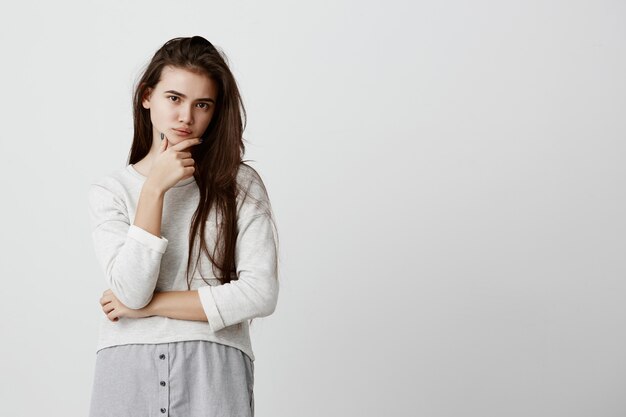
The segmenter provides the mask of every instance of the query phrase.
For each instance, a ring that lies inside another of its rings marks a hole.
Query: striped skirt
[[[238,348],[208,341],[194,340],[178,342],[154,344],[131,344],[114,346],[97,351],[89,417],[232,417],[254,417],[254,362]]]

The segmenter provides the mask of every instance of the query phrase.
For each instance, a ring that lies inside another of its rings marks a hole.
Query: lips
[[[187,134],[191,133],[191,131],[187,129],[178,129],[174,128],[173,130],[182,134]]]

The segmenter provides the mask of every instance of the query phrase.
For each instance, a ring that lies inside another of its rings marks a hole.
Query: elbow
[[[263,302],[261,303],[260,308],[259,317],[265,317],[273,314],[277,306],[279,290],[278,281],[276,280],[274,285],[269,289],[263,298]]]
[[[120,302],[129,309],[138,310],[147,306],[151,301],[154,295],[154,291],[149,291],[145,289],[136,288],[126,285],[119,280],[114,279],[110,279],[111,287],[112,291]]]
[[[152,298],[152,296],[148,297],[150,298],[142,299],[134,299],[132,298],[127,300],[128,304],[122,301],[123,304],[130,309],[137,310],[141,309],[145,307],[151,302]]]

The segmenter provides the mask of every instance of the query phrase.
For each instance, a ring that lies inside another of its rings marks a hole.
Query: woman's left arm
[[[162,316],[181,320],[208,321],[199,297],[197,289],[187,291],[177,291],[155,292],[152,300],[145,308],[147,316]]]
[[[152,299],[148,305],[140,309],[130,309],[120,302],[111,290],[106,290],[103,295],[100,301],[103,310],[107,316],[111,321],[117,321],[119,317],[136,318],[143,318],[153,316],[162,316],[177,319],[199,321],[208,321],[199,297],[197,290],[179,291],[155,292]]]

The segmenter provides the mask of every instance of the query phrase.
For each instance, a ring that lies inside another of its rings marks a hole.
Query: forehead
[[[217,88],[216,83],[205,74],[199,73],[176,67],[169,66],[165,66],[161,72],[161,76],[156,88],[162,91],[170,90],[174,90],[184,94],[191,99],[202,97],[215,97],[217,93]]]

